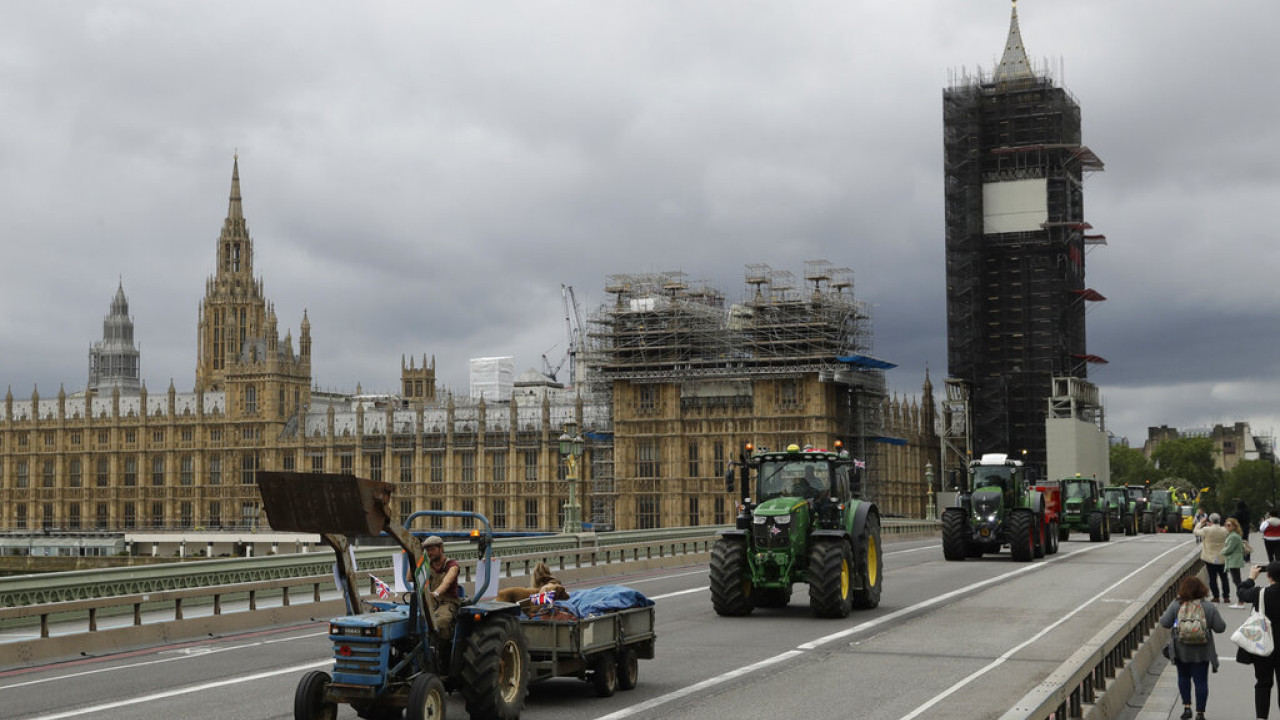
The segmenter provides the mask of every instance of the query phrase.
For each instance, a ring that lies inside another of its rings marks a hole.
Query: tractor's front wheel
[[[1028,562],[1034,559],[1034,547],[1035,519],[1033,514],[1028,510],[1015,511],[1010,514],[1007,528],[1011,555],[1013,560],[1019,562]]]
[[[883,579],[883,553],[881,543],[881,532],[878,514],[874,512],[868,514],[862,535],[858,540],[856,563],[862,577],[862,586],[853,592],[851,599],[852,606],[859,609],[871,609],[877,607],[880,601]]]
[[[530,659],[526,641],[516,619],[509,615],[491,615],[472,630],[466,639],[462,654],[459,685],[466,702],[466,709],[472,719],[517,720],[527,695],[530,670]]]
[[[719,616],[744,616],[750,614],[754,608],[753,587],[745,542],[736,539],[720,538],[712,548],[710,568],[710,585],[713,608]]]
[[[446,693],[443,683],[439,677],[429,672],[425,672],[416,677],[411,685],[405,712],[405,720],[444,720],[445,714]]]
[[[320,671],[313,671],[306,674],[299,683],[295,691],[294,708],[294,720],[335,720],[337,715],[336,703],[324,701],[324,692],[327,685],[331,682],[331,678],[327,673]]]
[[[942,526],[942,542],[944,558],[949,561],[962,561],[967,557],[966,546],[968,531],[967,514],[962,508],[949,508],[943,511],[941,522]]]
[[[1144,534],[1156,533],[1156,525],[1154,515],[1148,511],[1141,514],[1141,532]]]
[[[755,590],[754,597],[754,606],[764,608],[784,608],[788,606],[790,602],[792,592],[789,587],[783,589],[771,588],[767,588]]]
[[[1133,536],[1137,534],[1136,520],[1133,514],[1124,514],[1122,517],[1123,527],[1125,536]]]
[[[1089,536],[1091,542],[1102,542],[1105,538],[1105,528],[1108,521],[1102,513],[1098,512],[1094,512],[1089,515],[1088,521],[1089,525]]]
[[[853,556],[847,542],[826,540],[813,543],[809,556],[808,573],[811,611],[815,617],[836,618],[847,617],[852,607]]]

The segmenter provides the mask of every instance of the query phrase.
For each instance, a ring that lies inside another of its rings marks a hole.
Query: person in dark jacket
[[[1237,504],[1234,516],[1237,520],[1241,528],[1242,540],[1247,543],[1252,525],[1252,519],[1247,505],[1241,498],[1236,499]],[[1244,555],[1245,563],[1251,560],[1249,552]]]
[[[1186,603],[1200,603],[1203,609],[1205,620],[1209,630],[1205,644],[1188,645],[1178,641],[1176,631],[1170,633],[1171,658],[1177,669],[1177,684],[1185,707],[1180,720],[1191,720],[1192,683],[1195,687],[1196,720],[1203,720],[1208,694],[1208,675],[1211,664],[1214,672],[1218,671],[1219,662],[1213,634],[1225,632],[1225,621],[1214,604],[1208,601],[1209,590],[1205,583],[1196,576],[1188,576],[1180,583],[1177,595],[1160,618],[1160,625],[1166,628],[1173,628],[1177,620],[1180,608]]]
[[[1257,607],[1259,598],[1265,594],[1265,609],[1272,628],[1273,641],[1280,647],[1280,635],[1276,635],[1280,620],[1280,580],[1280,560],[1265,566],[1269,583],[1264,587],[1258,587],[1256,580],[1263,572],[1263,566],[1255,565],[1250,571],[1249,577],[1242,582],[1238,589],[1238,598]],[[1256,656],[1242,649],[1237,649],[1237,663],[1253,665],[1255,677],[1254,701],[1256,717],[1264,720],[1269,717],[1270,698],[1272,689],[1280,678],[1280,652],[1266,657]]]

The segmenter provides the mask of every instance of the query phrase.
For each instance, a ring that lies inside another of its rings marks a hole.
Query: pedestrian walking
[[[1220,666],[1213,635],[1225,631],[1225,621],[1214,604],[1206,599],[1209,590],[1197,576],[1188,576],[1180,583],[1177,596],[1166,609],[1160,620],[1160,625],[1171,630],[1169,646],[1165,652],[1176,666],[1178,687],[1184,707],[1180,720],[1192,720],[1192,690],[1194,685],[1195,720],[1205,720],[1208,692],[1208,675],[1211,667],[1215,674]]]
[[[1228,532],[1221,524],[1221,517],[1216,513],[1211,513],[1205,521],[1193,529],[1195,536],[1202,539],[1201,548],[1201,559],[1205,565],[1208,576],[1208,585],[1213,596],[1211,601],[1216,603],[1221,600],[1230,603],[1230,588],[1224,566],[1225,562],[1223,555]],[[1219,595],[1219,581],[1222,586],[1222,593]]]
[[[1228,605],[1232,608],[1241,610],[1245,606],[1239,596],[1239,589],[1242,583],[1241,569],[1244,565],[1246,556],[1245,549],[1245,544],[1241,536],[1241,525],[1236,518],[1228,518],[1223,524],[1228,533],[1223,552],[1224,564],[1224,571],[1228,573],[1237,593],[1237,603]],[[1224,581],[1224,597],[1230,594]]]
[[[1238,597],[1256,607],[1265,594],[1265,613],[1270,622],[1275,646],[1280,649],[1280,635],[1276,635],[1280,623],[1280,580],[1280,562],[1272,562],[1265,566],[1267,585],[1259,587],[1257,580],[1264,572],[1263,566],[1257,564],[1251,568],[1248,578],[1243,581],[1238,591]],[[1236,661],[1240,664],[1253,666],[1255,678],[1254,697],[1256,719],[1265,720],[1269,717],[1272,690],[1280,681],[1280,652],[1275,652],[1270,656],[1256,656],[1241,648],[1237,650]],[[1276,702],[1280,707],[1280,697]]]
[[[1272,508],[1267,511],[1266,517],[1259,526],[1259,530],[1263,537],[1268,559],[1268,563],[1280,560],[1280,512],[1276,508]]]

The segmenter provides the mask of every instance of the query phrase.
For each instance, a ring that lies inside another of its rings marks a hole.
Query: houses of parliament
[[[396,510],[444,509],[483,513],[498,530],[551,530],[561,528],[572,481],[590,528],[617,530],[732,523],[736,498],[725,490],[724,474],[744,441],[777,448],[796,441],[827,447],[839,439],[867,464],[864,492],[888,515],[925,516],[925,463],[938,461],[933,392],[926,377],[922,399],[891,399],[885,389],[884,365],[868,360],[869,334],[866,305],[853,299],[851,272],[817,261],[807,265],[802,283],[763,265],[746,266],[744,302],[728,305],[720,292],[690,285],[677,272],[613,277],[605,289],[613,300],[591,316],[591,332],[584,334],[580,376],[567,388],[533,371],[520,375],[498,396],[462,397],[436,391],[434,359],[402,359],[399,391],[379,395],[322,393],[313,382],[311,320],[304,311],[296,337],[284,331],[254,269],[254,245],[243,213],[238,158],[233,163],[228,209],[215,249],[216,263],[199,306],[194,389],[150,392],[142,378],[123,281],[118,285],[103,324],[103,339],[91,346],[85,390],[16,398],[10,389],[0,409],[0,533],[242,530],[265,526],[254,474],[259,470],[345,473],[395,483]],[[566,431],[584,437],[585,454],[571,478],[557,442]]]

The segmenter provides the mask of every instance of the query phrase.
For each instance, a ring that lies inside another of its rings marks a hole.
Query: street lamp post
[[[568,533],[578,533],[582,531],[581,520],[581,508],[576,499],[577,469],[577,461],[583,454],[585,442],[581,436],[577,434],[576,422],[567,422],[564,426],[564,431],[559,438],[559,451],[564,458],[567,466],[568,500],[564,507],[564,524],[561,532]]]
[[[933,483],[934,476],[932,463],[928,462],[925,468],[925,477],[927,485],[926,502],[926,519],[931,520],[936,520],[936,510],[935,493]]]

